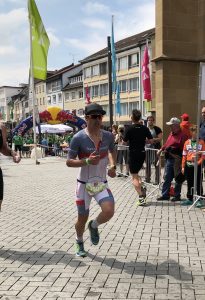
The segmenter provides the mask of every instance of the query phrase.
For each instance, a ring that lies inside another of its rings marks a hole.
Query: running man
[[[93,245],[97,245],[99,242],[99,237],[98,226],[110,220],[114,214],[114,198],[108,186],[106,177],[108,161],[109,163],[108,175],[112,178],[116,176],[116,153],[114,143],[114,137],[112,133],[101,129],[103,116],[106,113],[100,105],[96,103],[91,103],[85,107],[85,119],[87,123],[87,127],[76,134],[72,139],[68,153],[68,158],[66,163],[68,167],[81,167],[77,181],[76,198],[76,202],[78,213],[77,221],[75,225],[76,233],[76,256],[86,257],[86,253],[84,249],[83,236],[85,229],[85,225],[89,216],[89,210],[91,199],[93,196],[101,208],[101,212],[96,219],[92,220],[88,223],[88,227],[90,234],[90,238]]]
[[[146,126],[140,124],[141,117],[141,113],[139,110],[135,109],[132,111],[132,115],[131,117],[133,125],[128,128],[123,139],[125,144],[129,141],[129,167],[132,178],[133,184],[139,196],[139,201],[138,199],[137,205],[146,205],[146,192],[145,188],[142,187],[142,182],[141,178],[138,174],[138,173],[141,169],[145,160],[145,144],[146,142],[150,144],[154,143],[153,142],[153,138],[149,130]]]

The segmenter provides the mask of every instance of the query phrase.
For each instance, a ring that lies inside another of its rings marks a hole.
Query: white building
[[[5,121],[10,121],[10,117],[9,112],[10,112],[8,104],[11,100],[11,97],[15,95],[20,93],[22,91],[23,87],[23,86],[16,87],[10,86],[1,86],[0,89],[0,108],[1,118]]]

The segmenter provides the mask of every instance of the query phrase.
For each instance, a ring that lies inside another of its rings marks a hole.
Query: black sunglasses
[[[90,119],[102,119],[103,117],[103,115],[99,115],[95,114],[97,115],[89,115]]]

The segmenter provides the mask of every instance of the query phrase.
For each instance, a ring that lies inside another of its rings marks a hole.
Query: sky
[[[36,0],[41,17],[50,40],[50,45],[48,59],[48,70],[55,70],[67,66],[73,62],[76,64],[80,60],[106,47],[107,41],[107,36],[111,34],[111,16],[114,15],[114,21],[115,41],[122,39],[151,28],[155,27],[155,0]],[[28,83],[30,45],[29,44],[29,29],[27,5],[27,0],[0,0],[0,86],[5,85],[17,86],[21,83]]]

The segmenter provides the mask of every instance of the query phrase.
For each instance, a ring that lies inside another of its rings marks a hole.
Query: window
[[[133,54],[128,56],[129,68],[133,68],[134,67],[139,66],[139,53],[135,53],[137,54]]]
[[[42,92],[44,92],[44,85],[42,85]]]
[[[127,80],[124,80],[120,81],[120,92],[126,92],[127,90]]]
[[[43,105],[45,105],[45,97],[43,97]]]
[[[71,93],[67,92],[65,94],[65,101],[68,102],[70,98],[70,94]]]
[[[105,84],[100,85],[100,96],[103,96],[108,94],[108,84],[107,83]]]
[[[36,87],[36,94],[38,94],[38,87]]]
[[[126,70],[127,68],[127,56],[123,57],[118,59],[118,70]]]
[[[126,103],[121,103],[121,115],[128,115],[128,104]]]
[[[83,98],[83,91],[79,91],[79,99]]]
[[[47,98],[47,102],[50,106],[51,102],[51,97],[49,95]]]
[[[85,78],[91,77],[91,67],[86,68],[84,70],[84,74]]]
[[[62,94],[60,92],[58,95],[58,102],[61,103],[62,101]]]
[[[72,100],[74,100],[76,97],[75,92],[72,92],[71,95]]]
[[[25,104],[25,108],[28,108],[28,101],[26,101]]]
[[[41,86],[39,86],[39,93],[41,93]]]
[[[109,115],[109,105],[102,105],[103,110],[105,110],[107,115]]]
[[[99,65],[94,65],[96,66],[92,66],[92,76],[96,76],[99,75]]]
[[[130,102],[129,105],[129,115],[133,114],[132,113],[132,110],[135,109],[139,109],[139,101],[137,100],[134,102]]]
[[[48,93],[55,92],[61,90],[61,82],[62,81],[58,80],[56,81],[55,81],[51,83],[48,84]]]
[[[99,85],[95,85],[97,86],[92,86],[92,98],[100,96],[99,95]]]
[[[53,94],[52,99],[53,104],[56,104],[56,95],[54,95]]]
[[[137,76],[136,78],[130,79],[129,82],[129,90],[132,91],[139,91],[139,79]]]
[[[108,73],[107,62],[103,62],[105,63],[101,63],[99,66],[100,71],[100,75],[103,75]]]
[[[42,102],[40,97],[40,105],[42,105]]]

